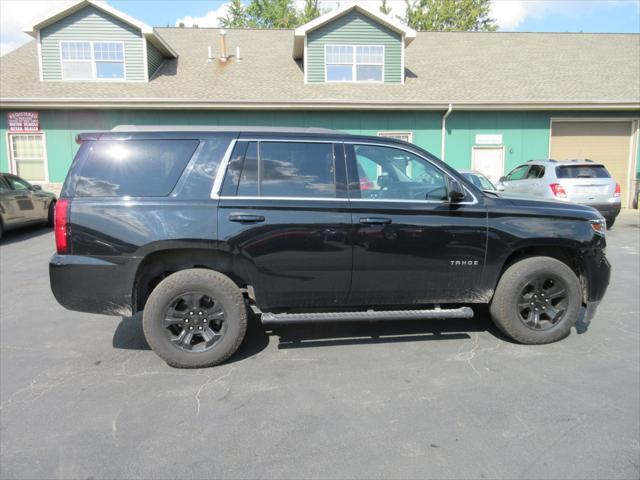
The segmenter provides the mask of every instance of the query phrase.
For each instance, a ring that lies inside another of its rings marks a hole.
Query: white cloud
[[[177,19],[174,26],[179,26],[182,22],[185,27],[192,27],[194,24],[200,27],[216,27],[220,26],[219,18],[225,17],[230,3],[225,3],[220,5],[217,9],[209,11],[205,15],[198,17],[187,16]]]
[[[50,11],[54,11],[65,6],[69,5],[74,2],[67,0],[33,0],[29,1],[21,0],[0,0],[0,55],[3,55],[29,41],[33,38],[23,33],[23,29],[31,23],[32,21],[44,16]]]
[[[494,19],[501,30],[514,30],[521,24],[530,12],[528,11],[527,6],[523,0],[492,0],[490,17]]]

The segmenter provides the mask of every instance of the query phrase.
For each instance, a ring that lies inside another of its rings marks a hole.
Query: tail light
[[[366,179],[361,179],[360,182],[360,190],[372,190],[376,187],[375,186],[370,180]]]
[[[619,183],[616,183],[614,194],[614,197],[620,197],[621,195],[621,187]]]
[[[57,253],[61,254],[68,253],[68,215],[70,203],[69,199],[59,199],[55,205],[54,220],[54,226],[55,238]]]
[[[553,195],[557,198],[567,198],[567,195],[565,190],[561,185],[557,183],[554,183],[549,185],[552,191]]]

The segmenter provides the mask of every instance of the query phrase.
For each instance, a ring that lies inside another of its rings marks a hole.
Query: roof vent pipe
[[[208,46],[208,63],[212,63],[211,62],[213,58],[212,51],[212,47],[210,46]]]
[[[219,31],[220,37],[220,48],[221,52],[220,57],[220,61],[225,62],[227,61],[226,42],[226,30],[222,29]]]
[[[240,48],[238,45],[236,48],[236,61],[241,61]]]

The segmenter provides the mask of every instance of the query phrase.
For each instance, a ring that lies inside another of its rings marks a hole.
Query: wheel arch
[[[553,258],[567,265],[576,275],[579,279],[582,291],[583,303],[586,303],[588,296],[588,281],[585,268],[580,249],[571,246],[561,245],[531,244],[514,249],[507,257],[503,263],[496,281],[496,285],[506,270],[515,263],[526,258],[541,256]]]
[[[237,274],[232,255],[219,250],[203,248],[169,248],[171,249],[156,250],[146,255],[139,264],[137,268],[133,285],[132,298],[132,305],[134,313],[143,309],[150,294],[158,283],[170,275],[179,271],[194,268],[203,268],[219,272],[229,277],[238,287],[243,289],[247,287],[247,279]]]

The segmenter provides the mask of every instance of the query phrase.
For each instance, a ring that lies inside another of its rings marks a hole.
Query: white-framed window
[[[378,45],[325,45],[325,78],[326,82],[383,82],[384,76],[384,46]]]
[[[11,164],[11,172],[29,181],[36,182],[44,182],[48,181],[46,161],[46,151],[44,133],[15,134],[11,133],[9,136],[9,149]]]
[[[92,42],[86,41],[78,42],[61,41],[60,47],[62,78],[66,80],[125,80],[124,47],[123,42]]]
[[[382,137],[396,139],[408,142],[413,144],[413,132],[403,131],[381,131],[383,132],[378,132],[377,136]]]

